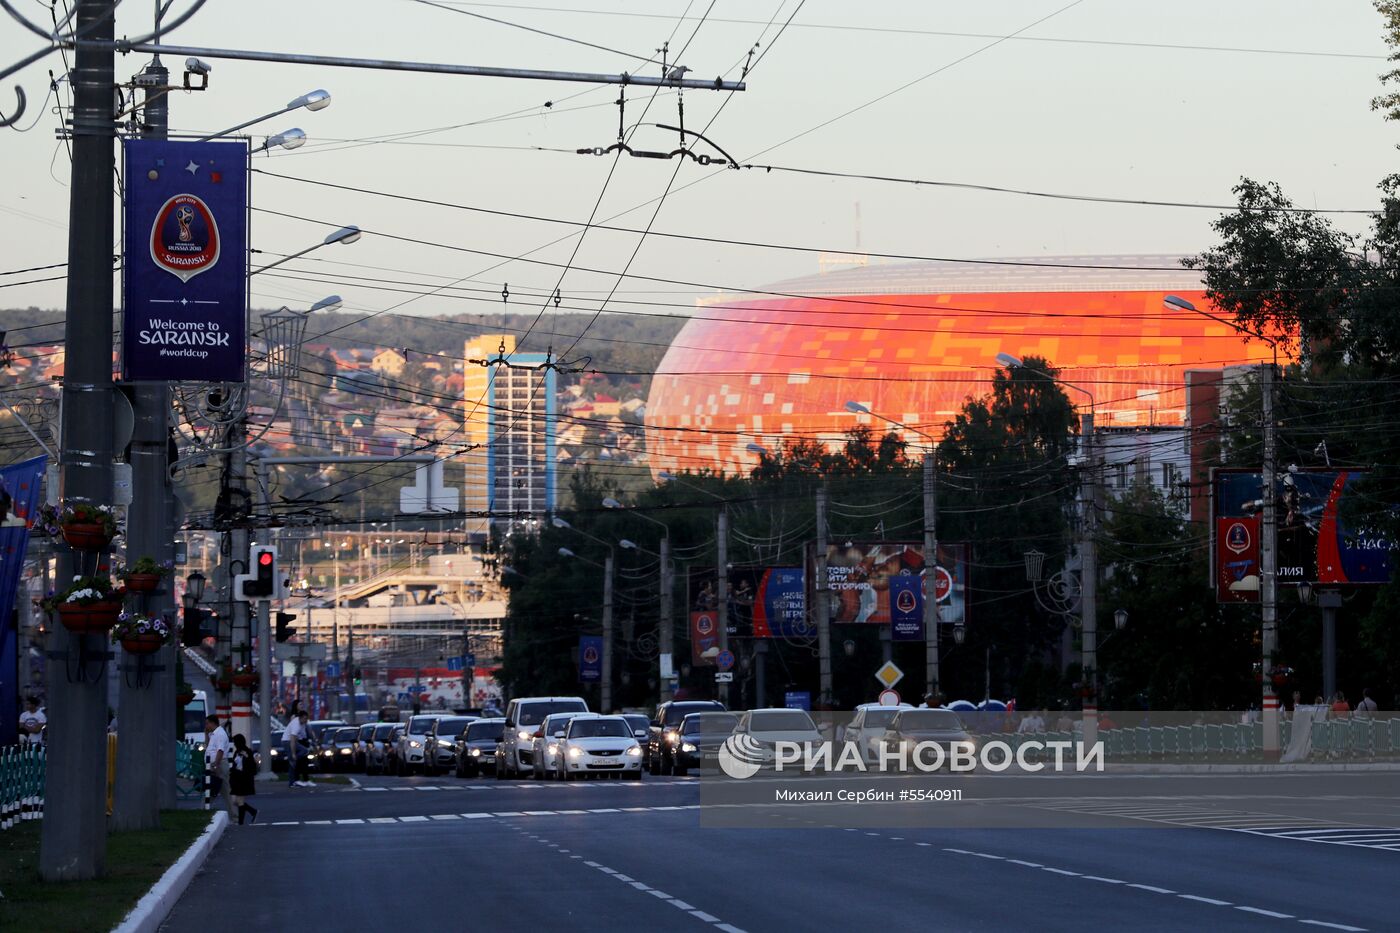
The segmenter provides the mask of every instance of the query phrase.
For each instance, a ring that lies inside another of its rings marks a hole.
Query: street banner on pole
[[[604,646],[604,641],[601,636],[587,635],[580,635],[579,640],[579,682],[584,683],[593,683],[601,681],[602,675],[602,661]]]
[[[691,662],[693,666],[714,666],[719,649],[718,614],[716,610],[692,611],[690,617]]]
[[[923,604],[922,577],[901,575],[890,577],[888,582],[891,625],[891,639],[897,641],[920,641],[924,639],[923,624]]]
[[[0,469],[0,499],[8,503],[0,517],[0,747],[16,744],[19,712],[19,677],[17,631],[12,623],[31,525],[37,513],[47,458],[42,456]]]
[[[248,148],[246,142],[205,142],[131,138],[123,140],[125,172],[122,355],[122,375],[126,381],[177,381],[240,382],[245,378],[246,324],[248,297]]]

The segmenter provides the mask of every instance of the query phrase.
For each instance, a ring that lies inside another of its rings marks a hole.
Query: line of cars
[[[948,744],[974,742],[956,713],[951,710],[862,704],[834,736],[821,731],[806,711],[776,708],[729,712],[717,701],[685,700],[662,703],[653,719],[634,713],[604,715],[590,711],[582,697],[551,696],[514,698],[500,717],[435,713],[411,716],[406,722],[375,722],[352,727],[334,719],[308,723],[311,742],[304,751],[309,769],[324,772],[353,771],[375,774],[453,773],[459,777],[533,778],[559,780],[613,776],[639,780],[644,770],[656,775],[687,775],[691,770],[712,766],[721,745],[732,735],[747,735],[759,747],[771,749],[776,741],[819,742],[828,739],[855,746],[868,764],[878,761],[881,750],[930,741]],[[273,770],[286,771],[285,751],[280,733],[273,737]]]

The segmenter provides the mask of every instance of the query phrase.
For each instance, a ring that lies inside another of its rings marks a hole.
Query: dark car
[[[285,773],[288,769],[289,765],[284,734],[282,730],[276,730],[271,733],[271,770],[276,773]],[[301,752],[308,773],[317,766],[317,755],[314,749],[304,742],[301,746]]]
[[[319,747],[319,763],[322,771],[346,771],[350,769],[355,743],[359,731],[358,727],[345,727],[323,730]]]
[[[678,727],[687,714],[702,712],[726,712],[725,706],[717,701],[670,701],[658,707],[656,717],[650,724],[648,743],[644,751],[644,761],[651,774],[670,774],[674,761],[674,754],[680,742]]]
[[[483,718],[472,721],[459,736],[456,742],[456,776],[460,778],[474,777],[493,766],[496,748],[503,735],[504,727],[504,718]]]
[[[455,768],[456,760],[456,741],[465,729],[479,717],[472,716],[452,716],[436,720],[430,727],[425,739],[424,771],[428,774],[435,774],[445,770]]]
[[[377,724],[370,750],[369,770],[375,773],[388,774],[399,774],[397,755],[398,740],[407,727],[403,723],[387,722]]]
[[[359,727],[358,733],[352,750],[352,766],[353,770],[363,773],[367,772],[368,758],[368,750],[373,738],[374,731],[377,723],[365,723]]]
[[[955,746],[975,748],[975,743],[956,713],[948,709],[917,708],[902,710],[887,727],[880,741],[889,754],[897,754],[901,745],[907,746],[911,762],[915,754],[914,748],[921,743],[932,743],[942,746],[945,757],[951,755]],[[929,762],[933,761],[931,752],[920,754],[921,760]]]
[[[738,714],[725,712],[688,713],[681,722],[678,730],[680,741],[674,752],[673,773],[683,777],[689,769],[713,765],[721,745],[732,733],[739,720]]]

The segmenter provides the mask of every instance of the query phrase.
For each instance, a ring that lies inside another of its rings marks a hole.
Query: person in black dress
[[[255,823],[259,811],[247,803],[246,798],[255,794],[255,779],[258,767],[255,757],[247,745],[245,737],[236,733],[233,738],[234,749],[230,764],[229,772],[230,792],[233,803],[237,809],[239,825],[243,824],[247,815],[249,823]]]

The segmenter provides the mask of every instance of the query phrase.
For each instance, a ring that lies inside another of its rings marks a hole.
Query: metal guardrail
[[[181,741],[176,744],[176,787],[178,796],[184,798],[203,798],[205,791],[204,760],[202,752],[195,743]]]
[[[1119,727],[1099,730],[1106,760],[1229,761],[1259,757],[1263,747],[1263,727],[1261,722],[1139,727]],[[1336,760],[1368,761],[1400,759],[1400,718],[1370,719],[1351,718],[1312,723],[1310,761]],[[1003,741],[1015,752],[1026,742],[1046,743],[1078,740],[1078,734],[1071,732],[1040,732],[1036,733],[981,733],[982,741]],[[1281,747],[1288,748],[1291,740],[1293,723],[1281,721]],[[1053,752],[1027,749],[1027,760],[1052,759]]]
[[[0,830],[8,830],[22,823],[43,818],[44,792],[46,768],[46,750],[41,745],[23,745],[0,749]]]

